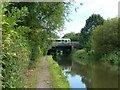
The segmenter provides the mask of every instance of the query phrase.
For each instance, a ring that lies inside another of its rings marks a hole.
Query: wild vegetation
[[[102,26],[98,26],[93,32],[93,34],[91,38],[91,47],[93,51],[94,49],[94,53],[96,53],[101,59],[99,60],[107,61],[114,64],[118,64],[120,61],[119,57],[118,59],[119,52],[120,54],[118,47],[119,46],[118,41],[119,43],[118,39],[119,41],[118,36],[118,32],[120,29],[118,27],[118,18],[112,18],[114,19],[110,19],[106,20]]]
[[[119,45],[119,41],[118,36],[119,36],[118,34],[120,33],[118,33],[120,29],[118,27],[118,18],[114,18],[106,20],[104,20],[100,15],[96,15],[94,14],[87,20],[86,21],[86,25],[89,26],[89,30],[83,28],[80,34],[79,41],[80,39],[81,49],[81,50],[76,51],[73,55],[73,56],[81,58],[83,60],[98,60],[105,63],[113,64],[118,65],[120,63],[119,54],[120,56]],[[96,18],[92,19],[90,19],[94,16]],[[89,19],[90,21],[88,24]],[[94,26],[96,27],[92,28]],[[99,19],[99,23],[98,21]],[[96,26],[94,25],[98,25]],[[100,17],[97,17],[98,16]],[[94,21],[91,21],[92,20]],[[95,23],[92,23],[93,22]]]
[[[64,23],[64,19],[66,19],[69,11],[68,10],[69,4],[65,3],[60,3],[58,2],[54,3],[50,2],[52,3],[28,2],[2,2],[2,52],[3,50],[2,57],[2,74],[3,78],[2,79],[2,88],[23,88],[25,84],[24,77],[24,73],[27,68],[31,68],[35,67],[37,61],[41,56],[46,55],[48,49],[51,43],[47,38],[54,37],[54,32],[62,28]]]

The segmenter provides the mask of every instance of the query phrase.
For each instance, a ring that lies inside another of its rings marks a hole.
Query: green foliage
[[[72,55],[79,58],[84,59],[87,53],[84,49],[80,49],[82,50],[78,50]]]
[[[86,48],[87,43],[89,40],[90,36],[92,32],[95,28],[96,27],[99,25],[102,25],[104,21],[104,19],[98,14],[94,14],[92,15],[86,20],[86,24],[85,24],[84,28],[81,29],[81,32],[79,37],[80,39],[79,40],[81,49],[82,48]]]
[[[93,60],[91,61],[97,61],[95,60],[99,61],[100,60],[99,55],[94,52],[94,50],[87,51],[86,49],[81,49],[79,50],[78,50],[74,52],[73,52],[72,56],[74,57],[72,58],[79,58],[79,60],[82,60],[86,62]]]
[[[3,84],[2,88],[23,88],[24,86],[24,77],[23,79],[24,74],[24,70],[30,66],[31,68],[31,66],[36,64],[36,60],[38,60],[40,56],[45,55],[46,55],[48,47],[49,48],[51,44],[51,43],[48,39],[49,37],[56,36],[52,34],[53,32],[59,28],[61,28],[64,23],[64,19],[65,19],[64,13],[66,13],[66,7],[64,3],[46,3],[32,2],[28,3],[24,2],[13,2],[11,3],[7,2],[3,2],[2,5],[2,52],[3,50],[2,57],[2,71],[3,79],[2,77]]]
[[[24,20],[23,24],[32,28],[41,28],[49,31],[58,29],[59,28],[62,26],[63,26],[64,22],[65,17],[66,19],[66,14],[64,14],[68,12],[67,9],[67,5],[65,3],[59,2],[48,2],[50,3],[44,2],[29,2],[31,3],[23,2],[14,2],[12,6],[11,6],[9,7],[15,6],[13,7],[17,7],[20,8],[25,6],[29,8],[28,9],[29,13],[27,15],[24,19]]]
[[[106,63],[109,63],[118,65],[120,62],[120,58],[119,58],[117,53],[112,53],[108,54],[105,54],[100,60]]]
[[[92,49],[97,53],[101,55],[106,54],[108,54],[115,51],[118,51],[118,30],[119,30],[118,26],[118,22],[117,18],[113,18],[115,19],[106,20],[102,26],[98,26],[93,32],[92,39],[92,44],[91,42],[92,46]]]
[[[78,41],[79,39],[79,33],[70,32],[72,33],[68,33],[63,36],[63,38],[70,38],[72,42],[73,41]]]
[[[84,50],[88,52],[86,53],[88,54],[84,55],[81,50],[76,52],[75,51],[76,56],[81,58],[82,57],[89,57],[86,59],[91,60],[96,59],[98,62],[98,60],[106,63],[107,61],[107,63],[116,64],[116,65],[120,63],[120,61],[119,56],[120,58],[119,49],[119,41],[118,37],[119,35],[118,33],[120,30],[118,27],[118,19],[116,18],[112,18],[114,19],[111,19],[104,21],[104,24],[100,26],[97,26],[93,32],[91,37],[90,38],[89,42],[87,43],[88,47]]]
[[[24,25],[30,27],[32,29],[29,33],[25,34],[27,35],[29,40],[29,44],[31,48],[31,52],[30,57],[31,61],[36,61],[40,54],[41,55],[46,55],[47,51],[51,44],[51,42],[47,39],[53,37],[57,37],[54,33],[55,30],[57,30],[62,27],[64,23],[64,19],[66,18],[65,14],[67,9],[65,4],[64,3],[54,2],[56,3],[50,2],[51,3],[43,2],[45,3],[41,2],[32,2],[28,3],[24,2],[15,2],[10,6],[9,7],[9,8],[14,7],[22,8],[22,7],[26,6],[28,8],[28,12],[26,16],[24,17],[24,21],[21,23],[17,23],[20,25]]]
[[[3,20],[2,23],[2,52],[3,50],[2,54],[3,54],[2,60],[2,64],[3,70],[2,69],[3,81],[3,86],[1,87],[6,88],[16,88],[14,87],[22,88],[24,84],[23,77],[24,69],[27,65],[27,63],[29,59],[29,49],[28,44],[26,38],[27,37],[22,36],[21,32],[18,32],[18,31],[20,27],[17,27],[17,22],[18,22],[22,21],[19,19],[22,18],[25,14],[26,12],[27,14],[27,9],[28,8],[24,7],[20,10],[16,8],[12,8],[11,10],[12,12],[7,11],[6,7],[5,7],[4,6],[3,4],[2,17],[3,17],[2,20]],[[23,31],[24,31],[29,28],[23,27],[22,26]],[[5,6],[8,6],[6,4],[5,4]]]

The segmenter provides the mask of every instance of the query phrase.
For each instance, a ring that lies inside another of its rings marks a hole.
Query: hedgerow
[[[0,78],[2,78],[2,88],[23,88],[24,86],[24,75],[25,69],[34,68],[32,67],[36,65],[36,62],[41,56],[46,55],[47,51],[51,44],[50,40],[47,39],[53,36],[50,35],[55,35],[52,33],[59,28],[60,28],[63,26],[66,15],[63,13],[67,13],[66,8],[68,8],[66,3],[66,6],[65,3],[44,3],[34,2],[30,3],[22,2],[2,2],[2,27],[2,76],[0,73]],[[51,9],[54,13],[51,14]],[[52,5],[52,9],[51,7]]]
[[[20,9],[16,8],[12,8],[10,13],[7,9],[7,6],[11,4],[9,3],[3,3],[2,12],[2,77],[3,75],[2,82],[3,80],[2,87],[5,88],[13,88],[17,87],[20,88],[24,86],[23,76],[24,72],[24,68],[28,66],[27,65],[29,60],[29,48],[28,41],[25,35],[26,31],[30,31],[30,29],[28,27],[20,26],[17,25],[17,22],[21,22],[22,18],[23,17],[25,16],[27,12],[27,9],[28,8],[24,7]]]

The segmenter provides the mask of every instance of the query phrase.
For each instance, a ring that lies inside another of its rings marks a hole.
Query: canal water
[[[88,62],[80,61],[80,59],[77,60],[69,57],[70,56],[57,56],[57,57],[53,59],[56,60],[61,67],[64,74],[68,81],[70,85],[70,88],[80,88],[78,89],[84,88],[84,90],[88,90],[88,88],[117,88],[119,87],[118,78],[119,80],[118,75],[118,67],[111,66],[107,66],[97,62]]]

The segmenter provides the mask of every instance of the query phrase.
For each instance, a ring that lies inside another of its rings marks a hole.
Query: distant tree
[[[104,21],[104,19],[98,14],[92,14],[86,21],[86,23],[84,27],[84,28],[81,29],[81,32],[79,36],[80,40],[79,38],[80,46],[81,48],[85,48],[86,46],[92,31],[96,28],[95,27],[99,26],[97,25],[102,25]]]
[[[79,37],[79,33],[71,32],[72,33],[68,33],[63,36],[63,38],[70,38],[72,42],[73,41],[78,41]]]

